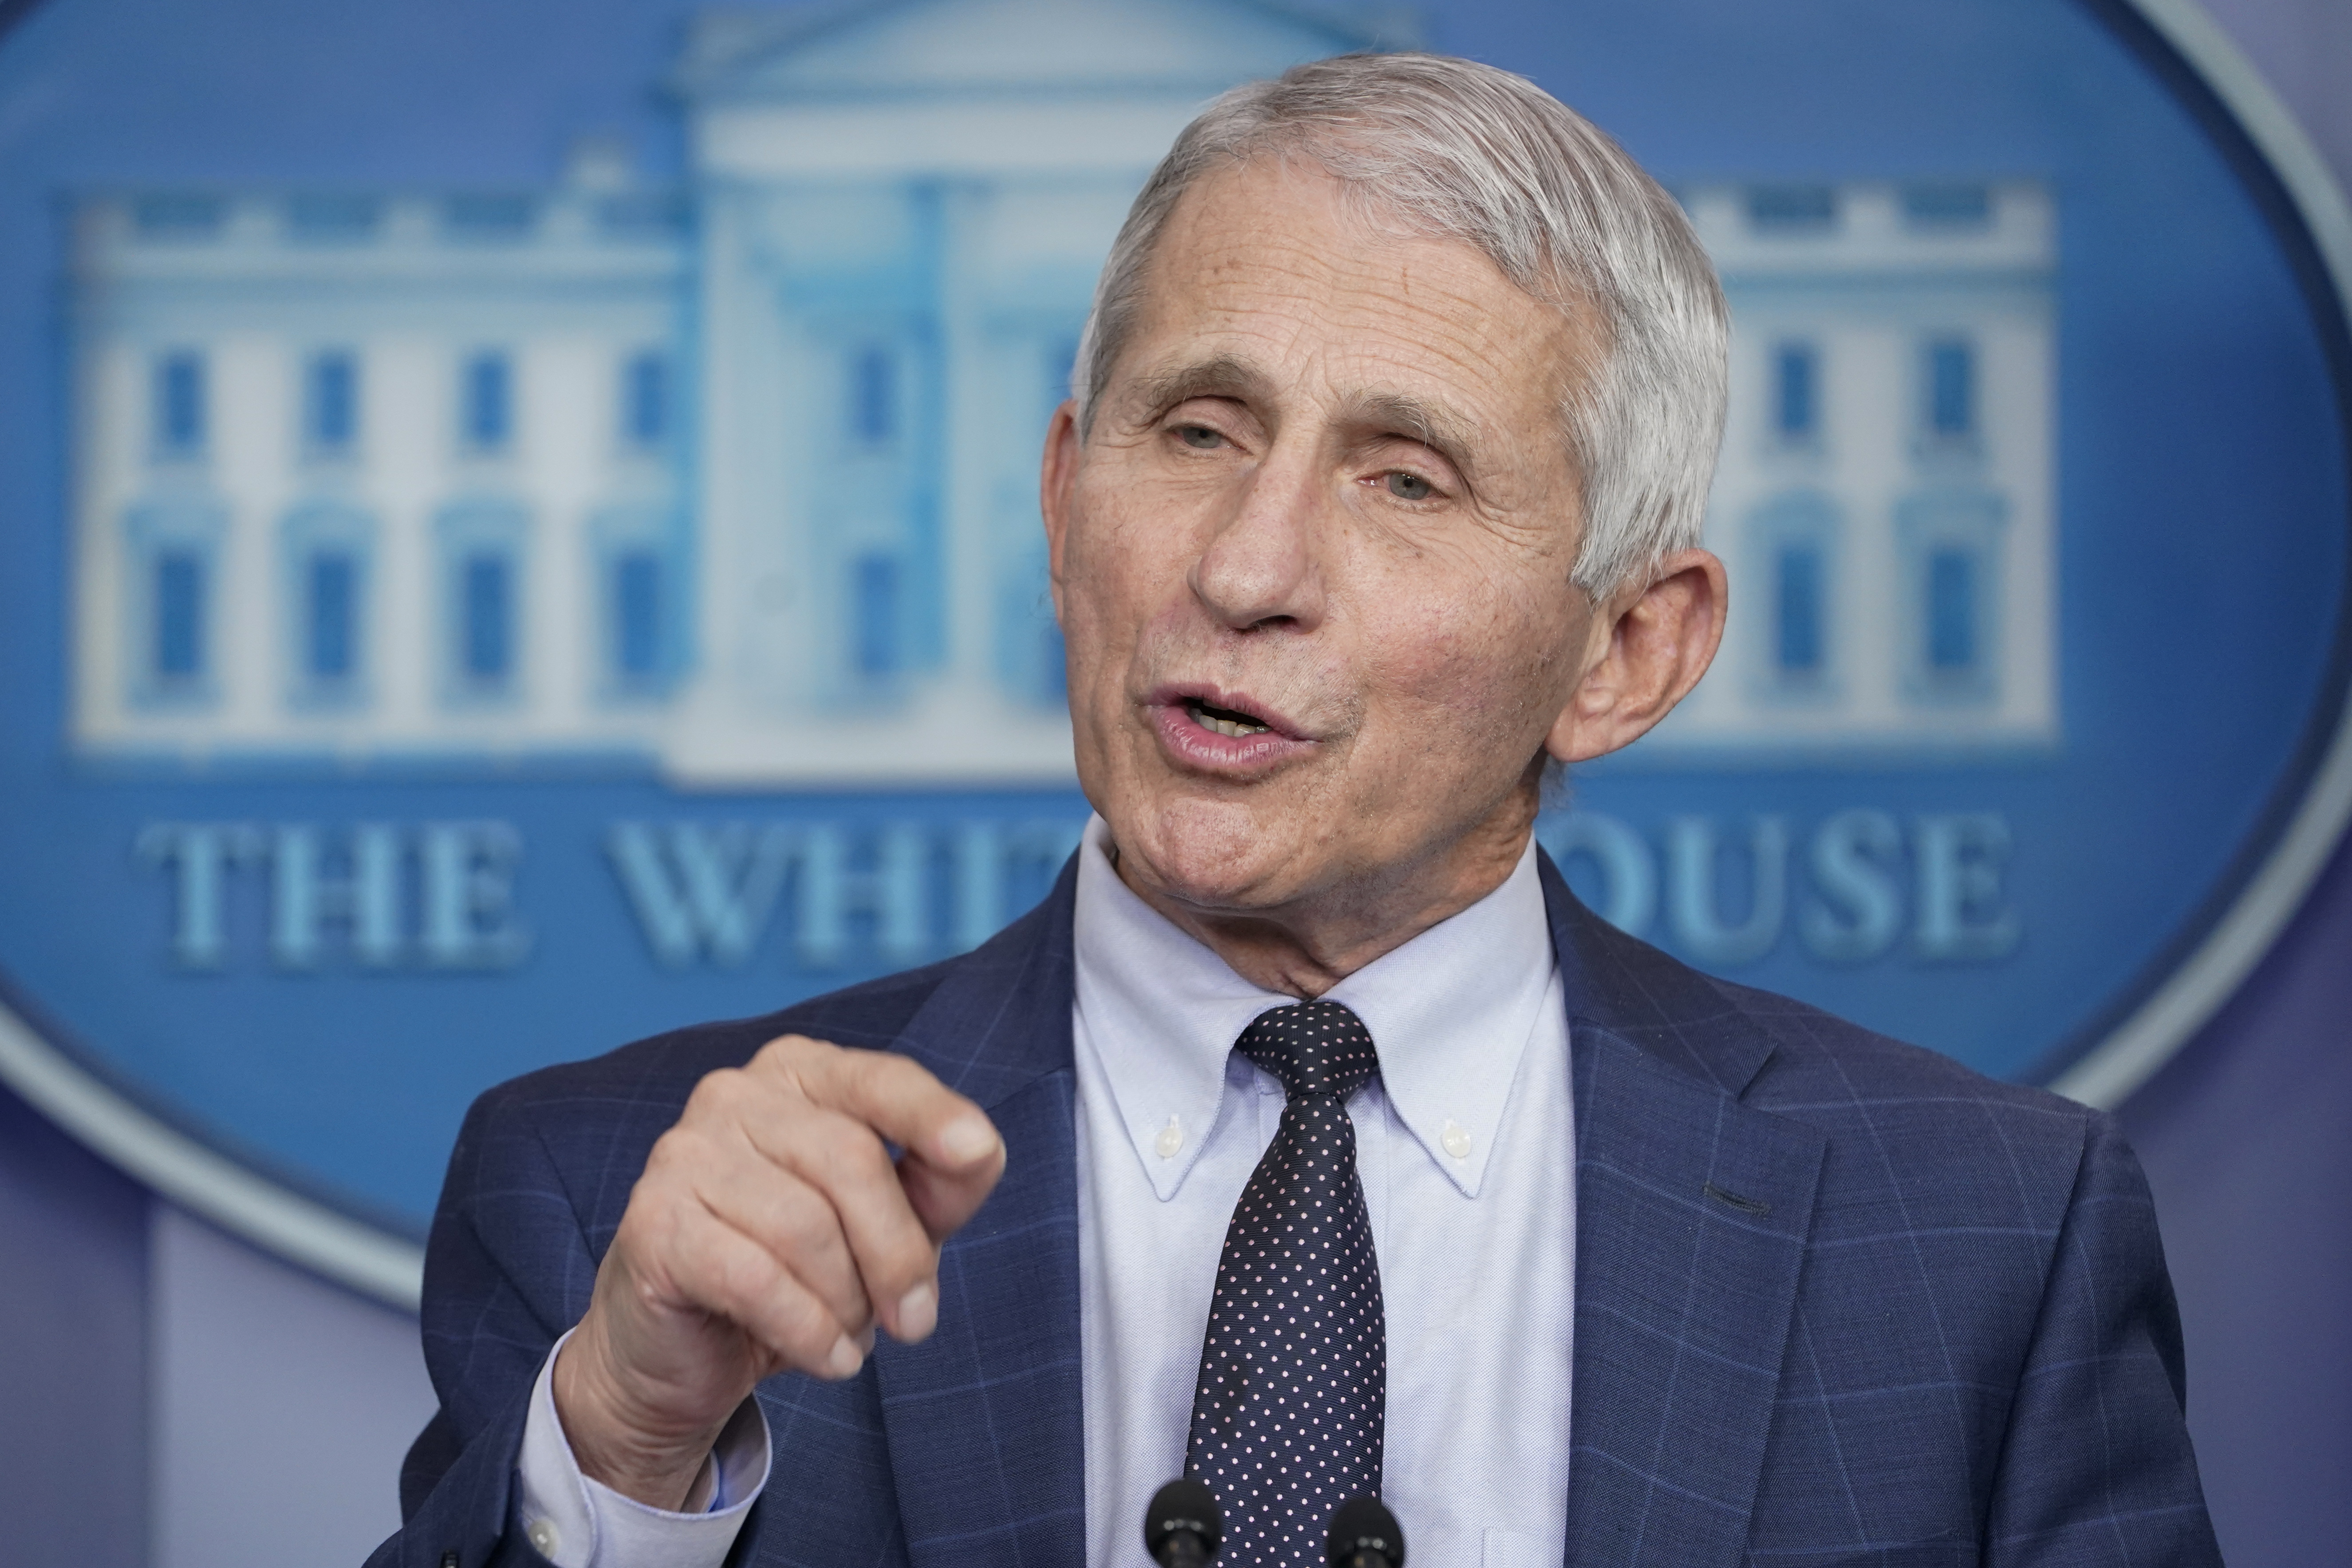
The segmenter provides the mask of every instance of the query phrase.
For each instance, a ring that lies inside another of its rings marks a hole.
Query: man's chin
[[[1243,802],[1207,802],[1178,796],[1106,817],[1119,852],[1121,878],[1146,898],[1168,900],[1203,912],[1243,912],[1276,907],[1286,901],[1301,844],[1297,826],[1284,814],[1254,812]]]

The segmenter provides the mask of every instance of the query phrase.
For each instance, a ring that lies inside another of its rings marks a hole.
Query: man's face
[[[1462,879],[1507,870],[1534,808],[1536,763],[1584,670],[1593,611],[1570,580],[1582,514],[1558,410],[1592,351],[1577,328],[1464,244],[1386,234],[1351,216],[1328,175],[1265,162],[1206,177],[1188,194],[1162,232],[1139,318],[1098,396],[1091,435],[1082,446],[1064,417],[1048,441],[1045,500],[1058,615],[1066,637],[1077,767],[1085,792],[1110,826],[1129,880],[1204,912],[1265,911],[1351,899],[1389,902],[1423,882],[1436,903]]]

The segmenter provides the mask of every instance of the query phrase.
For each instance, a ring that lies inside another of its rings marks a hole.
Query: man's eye
[[[1219,432],[1204,426],[1179,426],[1179,434],[1187,446],[1199,449],[1213,449],[1224,445],[1224,439]]]
[[[1385,485],[1391,494],[1400,499],[1414,501],[1428,499],[1433,492],[1433,488],[1430,481],[1418,475],[1403,471],[1391,471],[1385,478]]]

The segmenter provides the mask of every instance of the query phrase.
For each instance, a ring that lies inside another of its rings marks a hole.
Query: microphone
[[[1144,1518],[1143,1535],[1148,1554],[1161,1568],[1206,1568],[1222,1545],[1222,1513],[1209,1487],[1195,1479],[1181,1478],[1163,1485],[1153,1496]]]
[[[1406,1555],[1403,1536],[1395,1516],[1374,1496],[1364,1493],[1342,1502],[1333,1515],[1327,1540],[1327,1562],[1330,1568],[1404,1568]]]

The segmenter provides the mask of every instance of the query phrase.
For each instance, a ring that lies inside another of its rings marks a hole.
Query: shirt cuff
[[[552,1394],[552,1367],[572,1334],[568,1332],[551,1350],[533,1387],[517,1471],[514,1526],[554,1568],[720,1568],[769,1474],[770,1434],[756,1396],[747,1396],[724,1426],[691,1494],[709,1494],[706,1509],[678,1513],[646,1506],[583,1475],[564,1434]]]

